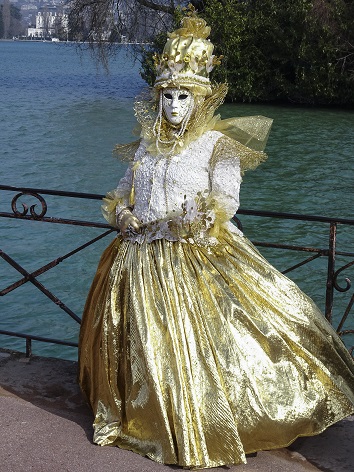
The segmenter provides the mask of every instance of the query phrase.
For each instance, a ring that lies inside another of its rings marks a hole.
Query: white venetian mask
[[[166,118],[171,124],[176,125],[180,125],[184,119],[190,112],[193,105],[193,95],[186,89],[170,88],[166,88],[162,94],[162,107]]]

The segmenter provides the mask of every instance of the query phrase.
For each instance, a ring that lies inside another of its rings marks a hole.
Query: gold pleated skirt
[[[309,436],[319,433],[330,425],[354,412],[354,364],[343,344],[313,302],[297,286],[268,263],[246,238],[224,232],[217,247],[205,248],[185,243],[158,240],[141,245],[116,238],[103,254],[87,300],[80,335],[79,381],[94,411],[94,442],[101,445],[114,445],[137,452],[158,462],[193,468],[205,468],[246,462],[245,453],[287,446],[299,436]]]

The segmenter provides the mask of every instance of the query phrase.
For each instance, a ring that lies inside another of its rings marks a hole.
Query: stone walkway
[[[155,463],[134,453],[116,448],[95,446],[92,442],[92,417],[91,412],[83,400],[76,381],[77,363],[58,359],[34,357],[29,360],[22,354],[0,349],[0,472],[22,472],[26,471],[41,472],[166,472],[183,469]],[[290,449],[260,452],[256,457],[249,458],[247,465],[209,469],[214,471],[245,472],[309,472],[313,471],[354,472],[354,417],[350,417],[330,428],[321,435],[297,440]]]

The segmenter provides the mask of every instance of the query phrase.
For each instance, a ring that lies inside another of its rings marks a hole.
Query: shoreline
[[[56,40],[55,38],[49,39],[35,38],[37,39],[24,39],[16,38],[8,39],[0,38],[0,42],[15,42],[17,43],[22,42],[26,42],[43,43],[41,42],[53,43],[57,44],[58,43],[65,44],[69,43],[86,45],[93,44],[97,44],[94,42],[92,43],[86,42],[67,40]],[[151,43],[128,42],[122,42],[108,43],[106,44],[125,45],[129,46],[134,45],[147,45]]]

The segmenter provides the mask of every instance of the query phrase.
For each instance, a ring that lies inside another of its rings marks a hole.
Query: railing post
[[[332,323],[333,310],[334,288],[335,259],[336,241],[337,223],[331,221],[330,226],[329,239],[328,262],[327,276],[326,293],[326,297],[325,316],[328,321]]]
[[[26,337],[26,358],[30,358],[32,355],[32,339],[30,337]]]

